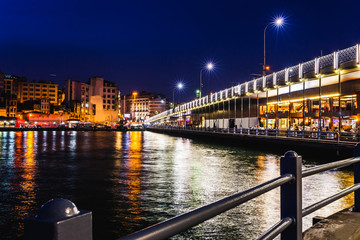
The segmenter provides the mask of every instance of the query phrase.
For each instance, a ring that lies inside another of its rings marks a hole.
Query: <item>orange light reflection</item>
[[[141,183],[140,176],[141,172],[142,144],[142,132],[136,131],[132,131],[128,134],[130,134],[130,146],[129,150],[128,169],[128,182],[129,192],[128,196],[129,200],[130,208],[128,209],[131,214],[133,214],[133,220],[140,220],[143,218],[140,214],[140,200],[139,196],[141,191]]]
[[[36,193],[35,192],[35,177],[37,173],[37,168],[35,159],[34,142],[34,132],[26,132],[28,133],[20,132],[16,132],[14,144],[15,144],[14,162],[15,171],[16,171],[15,175],[16,177],[11,184],[14,189],[18,194],[18,203],[14,210],[18,218],[22,220],[27,216],[33,214],[33,209],[34,209]],[[19,232],[23,231],[23,224],[19,224],[18,229]]]

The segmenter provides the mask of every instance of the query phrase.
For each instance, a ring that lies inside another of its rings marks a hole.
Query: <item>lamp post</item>
[[[204,69],[206,69],[210,71],[214,68],[214,64],[210,62],[211,63],[207,63],[206,66],[203,67],[200,71],[200,87],[199,98],[201,98],[202,94],[202,85],[203,87],[202,80],[202,73]]]
[[[280,18],[277,18],[273,21],[266,25],[265,29],[264,30],[264,56],[263,67],[262,76],[265,76],[266,74],[266,43],[265,45],[266,41],[266,32],[267,28],[271,25],[275,25],[275,26],[279,27],[284,23],[284,19],[282,17],[278,17]]]
[[[175,97],[174,99],[175,94],[175,90],[176,88],[180,90],[183,88],[183,84],[182,83],[178,83],[176,86],[176,87],[173,88],[173,107],[175,107]]]

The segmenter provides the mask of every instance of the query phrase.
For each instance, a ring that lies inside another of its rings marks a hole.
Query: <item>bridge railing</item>
[[[280,176],[264,183],[222,199],[218,201],[165,221],[154,225],[122,238],[118,240],[127,240],[140,239],[144,240],[157,239],[166,239],[182,232],[201,223],[226,211],[242,204],[252,199],[276,188],[280,186],[281,217],[280,221],[275,224],[258,238],[262,240],[267,239],[273,239],[280,234],[282,240],[289,239],[298,240],[302,239],[302,218],[319,209],[355,191],[354,206],[353,211],[360,212],[360,144],[358,143],[354,150],[354,157],[347,159],[329,163],[302,170],[302,157],[293,151],[288,151],[280,160]],[[354,185],[351,186],[329,197],[304,208],[302,208],[302,179],[309,176],[331,170],[346,167],[354,164]]]
[[[223,133],[236,134],[249,135],[270,136],[296,138],[303,138],[307,139],[320,140],[337,141],[360,142],[360,132],[334,131],[323,131],[315,130],[317,131],[294,130],[282,130],[276,129],[254,128],[216,128],[193,126],[155,126],[151,127],[152,128],[167,129],[187,131],[195,131],[210,132]]]

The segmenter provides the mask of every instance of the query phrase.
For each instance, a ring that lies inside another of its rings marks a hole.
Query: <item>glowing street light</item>
[[[266,49],[265,40],[266,32],[267,28],[271,25],[275,25],[277,27],[281,27],[284,23],[284,18],[280,17],[277,18],[273,21],[271,22],[267,25],[266,26],[264,30],[264,58],[263,67],[263,71],[262,75],[265,76],[266,74]]]
[[[275,19],[274,24],[278,26],[280,26],[284,23],[284,19],[282,17],[278,17],[280,18]]]
[[[183,84],[182,83],[178,83],[176,86],[176,87],[173,88],[173,103],[175,108],[175,102],[174,97],[175,89],[181,90],[183,88]]]
[[[208,70],[212,70],[214,67],[213,62],[212,64],[211,62],[207,64],[206,67]]]
[[[202,94],[202,86],[203,88],[202,79],[202,73],[204,69],[206,69],[210,71],[214,68],[214,64],[210,62],[206,64],[207,65],[203,67],[200,71],[200,87],[199,94],[199,98],[201,98]]]

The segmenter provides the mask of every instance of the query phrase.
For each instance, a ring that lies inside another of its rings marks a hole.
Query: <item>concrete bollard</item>
[[[91,240],[92,238],[92,214],[90,211],[78,210],[75,204],[67,199],[58,198],[56,199],[52,199],[41,206],[38,215],[25,218],[25,240],[76,240],[74,239]]]

